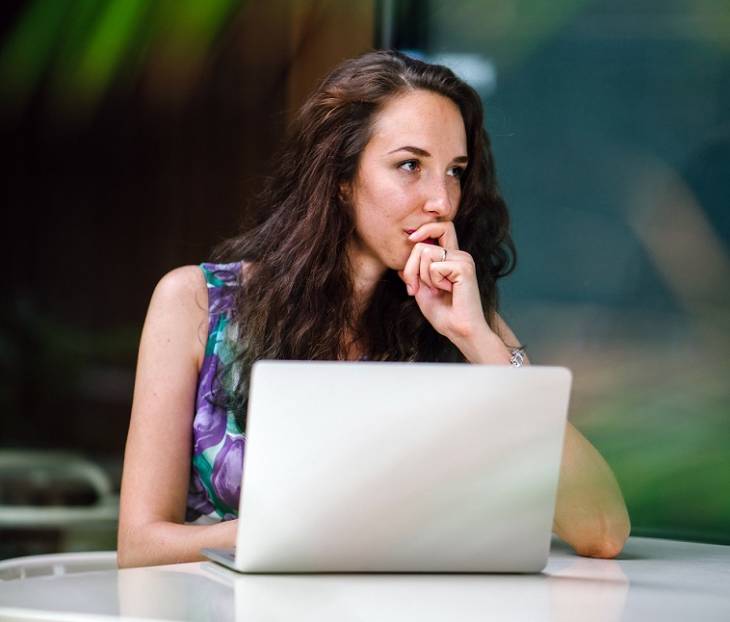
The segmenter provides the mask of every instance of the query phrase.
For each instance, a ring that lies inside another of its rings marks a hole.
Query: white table
[[[565,545],[554,543],[546,570],[540,575],[239,575],[208,562],[36,578],[0,583],[0,619],[39,620],[216,620],[288,620],[307,621],[389,620],[426,622],[432,620],[523,620],[531,622],[567,620],[601,622],[624,620],[730,620],[730,547],[632,537],[617,560],[599,560],[576,557]]]

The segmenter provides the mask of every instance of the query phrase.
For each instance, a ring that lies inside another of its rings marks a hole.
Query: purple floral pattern
[[[230,320],[233,298],[240,279],[241,263],[217,264],[204,263],[200,265],[205,277],[208,289],[209,312],[208,335],[203,363],[199,374],[193,430],[192,465],[186,512],[186,522],[228,520],[237,517],[245,442],[245,436],[238,427],[233,413],[214,403],[212,397],[222,389],[217,374],[220,364],[230,361],[231,353],[229,332],[231,328]]]
[[[237,513],[239,503],[242,471],[241,466],[243,462],[244,442],[243,438],[237,438],[227,435],[224,440],[223,445],[216,456],[213,468],[212,483],[218,497],[222,502],[230,508],[235,508]]]

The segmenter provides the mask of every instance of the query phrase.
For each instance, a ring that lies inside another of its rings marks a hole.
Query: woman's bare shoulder
[[[164,274],[157,284],[153,293],[148,315],[152,314],[169,325],[177,326],[181,331],[196,335],[192,346],[197,367],[199,371],[203,359],[205,345],[207,338],[208,299],[207,286],[204,275],[199,266],[193,265],[186,265],[174,269]]]
[[[162,296],[169,297],[182,301],[191,295],[205,293],[206,287],[205,277],[199,266],[193,265],[185,265],[171,270],[162,276],[157,285],[155,292]]]

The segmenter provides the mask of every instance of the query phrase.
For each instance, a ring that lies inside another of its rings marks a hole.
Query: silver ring
[[[447,256],[447,249],[445,248],[443,248],[443,254],[441,260],[441,262],[445,261]]]

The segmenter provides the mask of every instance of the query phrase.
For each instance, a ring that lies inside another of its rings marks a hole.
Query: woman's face
[[[427,223],[454,220],[461,196],[460,178],[467,164],[466,136],[463,119],[458,106],[450,99],[427,90],[415,90],[398,96],[388,101],[374,119],[371,138],[361,155],[357,173],[348,193],[354,208],[356,231],[352,247],[357,259],[367,262],[372,268],[402,270],[414,244],[407,239],[410,233]]]

